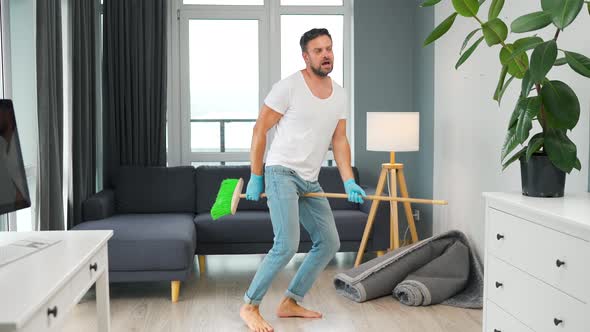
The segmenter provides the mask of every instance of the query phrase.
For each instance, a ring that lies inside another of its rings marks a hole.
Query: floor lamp
[[[398,197],[397,189],[399,184],[401,197],[408,198],[408,191],[404,173],[404,164],[395,162],[395,152],[419,151],[419,112],[367,112],[367,151],[382,151],[390,153],[390,162],[382,164],[381,170],[376,189],[375,195],[381,195],[387,181],[389,189],[389,196]],[[397,249],[400,245],[398,217],[398,206],[396,201],[390,201],[390,250]],[[362,259],[380,201],[373,200],[357,257],[355,262],[355,266],[359,265]],[[418,238],[410,202],[402,202],[411,235],[412,243],[417,242]],[[389,174],[389,181],[386,180]]]

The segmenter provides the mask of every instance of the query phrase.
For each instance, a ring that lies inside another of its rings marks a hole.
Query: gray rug
[[[390,294],[406,305],[421,306],[436,304],[443,304],[466,308],[482,308],[483,300],[483,268],[465,235],[458,231],[451,231],[423,240],[415,244],[400,248],[362,264],[357,267],[337,274],[334,278],[334,283],[337,293],[356,302],[363,302]]]

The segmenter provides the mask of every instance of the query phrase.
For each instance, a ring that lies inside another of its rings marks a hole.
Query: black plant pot
[[[524,196],[541,197],[564,197],[565,177],[566,173],[553,165],[546,154],[540,153],[538,154],[533,154],[528,163],[524,155],[520,157],[521,170],[522,192]]]

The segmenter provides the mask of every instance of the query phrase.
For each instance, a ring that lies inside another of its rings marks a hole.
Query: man
[[[323,192],[317,181],[320,168],[331,142],[335,158],[350,202],[362,203],[365,192],[355,183],[350,160],[350,148],[346,135],[346,92],[327,75],[332,71],[334,59],[331,36],[326,29],[312,29],[301,36],[300,43],[306,68],[276,83],[266,98],[254,128],[251,149],[251,177],[247,186],[246,199],[258,200],[263,190],[263,158],[266,146],[266,135],[269,129],[276,126],[276,133],[268,152],[264,171],[267,197],[275,237],[273,247],[265,257],[244,296],[245,303],[240,310],[240,316],[252,331],[261,332],[273,331],[272,327],[260,316],[259,305],[275,276],[290,260],[298,249],[300,234],[299,221],[309,233],[314,244],[290,284],[277,310],[278,317],[321,318],[321,313],[309,310],[298,305],[321,272],[339,249],[340,242],[332,213],[327,198],[301,197],[307,192]]]

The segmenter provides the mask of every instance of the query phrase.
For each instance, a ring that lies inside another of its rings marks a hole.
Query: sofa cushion
[[[240,211],[233,215],[226,216],[216,221],[212,220],[210,215],[206,213],[196,215],[195,220],[198,243],[241,243],[264,242],[273,242],[274,235],[269,213],[265,211]],[[337,210],[333,212],[336,224],[341,241],[359,241],[362,237],[368,215],[358,210]],[[300,241],[307,242],[311,241],[308,233],[301,224],[300,227]]]
[[[215,200],[222,181],[229,178],[243,178],[245,182],[243,190],[245,194],[246,185],[249,180],[251,172],[249,166],[245,165],[243,166],[200,166],[196,168],[196,174],[195,178],[196,184],[196,207],[197,213],[205,213],[209,212]],[[257,202],[241,199],[237,209],[241,211],[255,210],[260,211],[268,210],[266,203],[266,199],[263,198]]]
[[[118,171],[114,185],[115,187],[115,204],[117,213],[168,213],[195,212],[195,195],[194,172],[194,168],[190,166],[182,166],[180,167],[121,167]]]
[[[318,181],[324,191],[324,192],[337,193],[344,193],[344,186],[339,171],[337,167],[322,167],[319,174]],[[334,198],[330,198],[329,201],[332,210],[359,210],[359,205],[355,203],[352,203],[345,199]],[[358,170],[353,167],[353,172],[356,182],[360,184],[359,181]]]
[[[108,243],[109,271],[139,271],[180,270],[188,268],[193,261],[196,245],[195,227],[193,222],[194,214],[126,214],[117,215],[104,219],[85,222],[75,226],[73,230],[113,230],[114,234]]]

